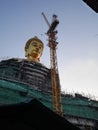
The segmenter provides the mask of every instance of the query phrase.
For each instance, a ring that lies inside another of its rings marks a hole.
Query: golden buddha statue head
[[[40,60],[40,58],[42,54],[44,46],[43,42],[35,36],[35,37],[32,38],[27,41],[25,47],[25,57],[27,57],[27,60],[30,61],[34,61],[39,62]]]

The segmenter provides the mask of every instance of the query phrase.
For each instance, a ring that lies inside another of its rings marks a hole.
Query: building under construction
[[[37,99],[44,105],[50,109],[53,110],[52,100],[52,96],[51,89],[52,91],[51,82],[50,69],[39,63],[34,62],[32,63],[26,60],[24,60],[12,58],[13,59],[4,60],[0,62],[0,103],[1,107],[3,105],[14,104],[22,102],[27,102],[35,98]],[[78,94],[72,95],[66,94],[62,94],[62,99],[63,115],[67,120],[79,127],[83,130],[97,130],[98,128],[98,101],[96,101]]]
[[[56,113],[74,125],[82,130],[98,130],[98,101],[88,98],[76,93],[75,95],[65,94],[61,92],[60,85],[58,69],[57,64],[56,50],[57,44],[55,34],[56,36],[57,32],[55,28],[59,22],[57,21],[56,16],[55,14],[53,17],[54,19],[51,25],[47,24],[49,25],[49,29],[47,32],[48,38],[48,45],[50,49],[50,56],[51,68],[48,68],[39,62],[40,60],[40,56],[42,55],[43,47],[44,47],[42,41],[36,37],[29,39],[26,44],[25,49],[25,55],[28,59],[14,58],[9,59],[0,61],[0,104],[1,106],[8,105],[6,106],[13,104],[26,103],[32,100],[32,99],[36,99],[42,103],[43,105]],[[43,13],[43,15],[47,22],[47,20],[45,16]]]

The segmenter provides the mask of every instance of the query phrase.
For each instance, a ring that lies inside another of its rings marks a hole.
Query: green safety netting
[[[52,95],[50,93],[46,93],[40,90],[35,90],[31,88],[26,84],[21,83],[13,81],[3,80],[5,79],[0,79],[0,104],[3,105],[9,104],[13,104],[21,102],[28,102],[33,99],[35,98],[39,100],[46,106],[51,109],[53,109],[52,104]],[[65,98],[63,95],[62,102],[62,103],[64,115],[70,116],[74,116],[82,118],[86,118],[96,120],[98,120],[98,102],[96,101],[81,98],[73,97],[69,97],[69,98],[65,96]]]

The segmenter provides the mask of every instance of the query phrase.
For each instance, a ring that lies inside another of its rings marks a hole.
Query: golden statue
[[[27,60],[30,61],[34,61],[39,62],[40,60],[40,58],[42,54],[44,46],[43,42],[35,36],[35,37],[32,38],[28,40],[25,46],[25,57],[27,57]]]

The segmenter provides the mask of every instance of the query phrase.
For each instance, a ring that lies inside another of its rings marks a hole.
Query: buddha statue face
[[[40,58],[42,54],[43,48],[43,44],[41,40],[36,37],[33,38],[28,41],[27,42],[25,48],[25,55],[29,61],[35,61],[39,62],[40,60]]]

